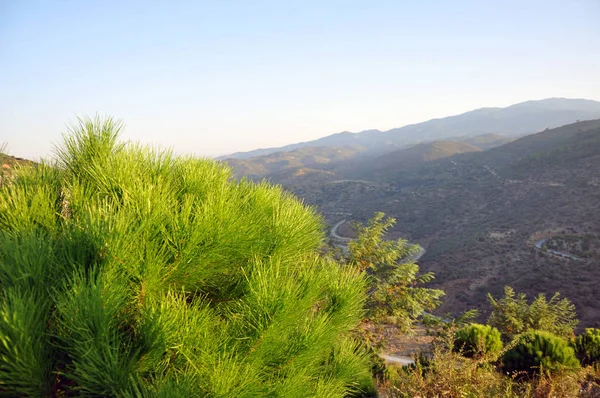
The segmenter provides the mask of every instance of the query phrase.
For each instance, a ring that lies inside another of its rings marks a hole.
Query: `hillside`
[[[265,178],[280,184],[302,184],[310,181],[315,182],[319,181],[323,182],[332,180],[359,179],[366,175],[370,175],[374,180],[376,175],[394,173],[411,168],[419,167],[422,163],[452,156],[461,153],[482,151],[478,147],[464,142],[440,141],[419,144],[377,157],[369,156],[361,151],[362,147],[307,147],[288,152],[280,152],[243,160],[229,159],[224,161],[234,170],[234,175],[238,178],[247,177],[259,180]]]
[[[372,158],[348,160],[359,148],[339,148],[339,152],[332,152],[330,148],[305,148],[288,153],[284,152],[246,161],[228,160],[235,167],[236,162],[255,167],[273,181],[282,184],[309,204],[315,205],[332,221],[348,218],[364,221],[376,211],[383,211],[399,221],[392,236],[401,236],[424,246],[428,251],[420,260],[423,269],[436,272],[437,284],[448,293],[442,311],[458,312],[473,307],[483,308],[487,291],[499,295],[504,285],[510,285],[531,295],[540,292],[560,291],[575,302],[583,326],[597,325],[600,320],[600,292],[594,286],[600,278],[600,259],[593,257],[579,263],[545,254],[535,248],[534,242],[547,236],[588,234],[600,236],[600,137],[600,120],[589,120],[523,137],[484,151],[472,145],[446,141],[418,145],[380,157],[375,163]]]
[[[235,153],[221,157],[221,159],[245,159],[277,152],[290,151],[305,147],[342,146],[359,146],[374,154],[382,154],[422,142],[469,136],[488,134],[499,134],[513,136],[533,133],[546,129],[560,126],[582,120],[600,118],[600,102],[580,99],[552,98],[535,101],[529,101],[502,108],[482,108],[454,116],[431,120],[385,131],[373,130],[366,130],[358,133],[344,132],[331,135],[315,140],[274,148],[259,149],[252,151]]]
[[[335,173],[330,171],[316,169],[312,168],[301,167],[299,168],[287,169],[278,173],[276,172],[269,175],[267,179],[274,183],[283,185],[298,184],[312,184],[325,183],[336,180],[338,179]]]
[[[10,177],[14,168],[20,165],[34,163],[25,159],[12,156],[5,153],[0,152],[0,186],[5,178]]]
[[[427,162],[452,156],[459,153],[472,152],[478,152],[482,149],[467,143],[460,143],[456,142],[439,140],[429,143],[418,144],[412,147],[394,152],[390,154],[384,155],[378,158],[379,161],[383,163],[400,161],[408,163],[421,162]]]
[[[515,138],[492,133],[474,136],[458,137],[448,139],[449,141],[465,143],[472,145],[484,150],[503,145],[509,142],[514,140]]]
[[[368,161],[369,162],[363,162],[356,166],[355,170],[347,172],[354,173],[355,178],[360,178],[374,180],[385,180],[394,176],[395,174],[419,167],[424,163],[453,156],[461,153],[476,152],[481,152],[482,149],[473,145],[466,143],[439,140],[434,142],[418,144],[414,146],[389,153]]]
[[[15,165],[20,164],[30,163],[31,161],[21,158],[12,156],[5,153],[0,152],[0,163],[5,169],[14,167]]]
[[[251,177],[260,177],[268,175],[272,173],[278,174],[290,169],[309,168],[326,168],[337,162],[341,162],[352,158],[358,155],[364,148],[360,147],[355,147],[347,146],[345,147],[310,147],[302,148],[287,152],[278,152],[252,158],[248,159],[227,159],[226,161],[234,170],[236,177],[246,176]]]
[[[401,173],[390,173],[378,182],[348,180],[343,183],[288,184],[288,188],[325,213],[342,212],[352,213],[355,219],[364,220],[377,211],[383,211],[399,220],[393,235],[405,237],[426,247],[427,253],[420,261],[424,269],[436,272],[437,284],[448,293],[442,311],[459,311],[474,307],[483,308],[487,291],[498,295],[506,284],[530,294],[559,291],[574,301],[583,326],[599,325],[600,319],[600,291],[595,287],[600,276],[600,259],[592,258],[580,263],[542,253],[532,243],[539,237],[567,234],[585,234],[600,235],[600,179],[597,172],[600,168],[600,119],[577,123],[531,135],[483,152],[463,153],[451,157],[423,163],[420,167]],[[381,176],[365,173],[361,180],[378,180]]]

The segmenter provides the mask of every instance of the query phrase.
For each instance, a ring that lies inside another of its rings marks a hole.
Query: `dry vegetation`
[[[497,366],[484,360],[473,360],[439,346],[434,349],[433,359],[409,368],[391,368],[390,379],[379,385],[380,397],[393,398],[406,397],[419,398],[446,397],[450,398],[467,397],[532,398],[570,398],[574,397],[593,398],[600,396],[600,370],[591,366],[574,371],[553,373],[543,373],[537,376],[521,377],[500,372]]]
[[[447,294],[441,312],[457,312],[473,307],[482,309],[486,292],[499,293],[506,284],[531,294],[558,290],[572,299],[584,326],[597,326],[600,321],[600,292],[597,288],[600,272],[598,259],[592,255],[581,262],[558,258],[535,249],[531,240],[534,235],[551,230],[557,235],[599,235],[600,231],[600,192],[597,172],[600,168],[600,121],[586,121],[526,137],[481,153],[463,154],[424,164],[411,172],[397,173],[393,171],[370,184],[348,181],[343,184],[319,183],[286,183],[291,190],[310,203],[318,205],[323,212],[343,211],[353,214],[354,219],[365,220],[375,211],[383,211],[399,220],[392,236],[402,236],[427,248],[427,254],[420,260],[423,270],[436,272],[436,281]]]

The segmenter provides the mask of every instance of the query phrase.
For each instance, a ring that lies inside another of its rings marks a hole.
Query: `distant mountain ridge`
[[[419,145],[362,163],[362,173],[346,174],[343,179],[314,172],[309,177],[292,175],[292,170],[281,182],[286,188],[327,215],[331,226],[345,217],[365,222],[375,211],[382,211],[398,221],[390,236],[403,238],[420,244],[428,250],[419,261],[423,270],[436,272],[436,284],[447,293],[441,311],[456,313],[475,308],[485,312],[486,292],[499,296],[507,285],[530,295],[559,291],[574,302],[583,327],[596,327],[600,321],[600,291],[597,287],[600,276],[600,255],[592,253],[580,262],[550,255],[536,248],[534,244],[538,237],[557,236],[600,236],[600,119],[587,120],[528,135],[485,151],[465,152],[427,162],[428,153],[451,154],[452,145],[441,143],[443,151],[435,148],[440,142]],[[411,151],[416,152],[414,167],[404,167]],[[387,157],[398,163],[384,164]]]
[[[418,144],[408,148],[398,150],[375,158],[369,161],[359,164],[355,169],[350,171],[354,178],[367,178],[376,180],[380,179],[381,175],[387,175],[404,171],[422,166],[423,163],[446,158],[462,153],[479,152],[483,151],[481,148],[468,143],[441,140],[431,142]]]
[[[515,137],[508,137],[492,133],[488,133],[490,134],[486,134],[468,137],[459,137],[446,139],[449,141],[465,143],[475,146],[484,150],[503,145],[513,140]]]
[[[392,160],[399,158],[404,162],[425,162],[439,159],[451,156],[455,154],[467,152],[480,152],[482,149],[468,143],[459,143],[451,141],[439,140],[428,143],[421,143],[409,148],[396,151],[392,153],[381,156],[379,159]]]
[[[498,134],[516,136],[538,132],[548,128],[553,128],[583,120],[600,118],[600,102],[584,99],[550,98],[549,99],[528,101],[501,108],[481,108],[458,115],[435,119],[386,131],[374,130],[366,130],[358,133],[344,132],[333,134],[316,140],[292,144],[280,147],[259,149],[246,152],[239,152],[223,156],[218,159],[246,159],[278,152],[286,152],[305,147],[323,146],[356,147],[374,154],[382,154],[423,142],[488,134]]]
[[[226,161],[229,166],[233,168],[236,177],[248,176],[251,177],[263,177],[274,173],[278,174],[291,169],[314,167],[321,169],[331,167],[330,165],[353,158],[365,149],[361,147],[346,146],[342,147],[332,146],[325,147],[304,147],[289,151],[282,151],[246,159],[227,159]]]

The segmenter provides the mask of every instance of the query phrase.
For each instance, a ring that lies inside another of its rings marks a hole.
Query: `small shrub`
[[[553,371],[561,369],[574,369],[578,367],[579,363],[576,357],[573,348],[569,346],[568,342],[559,337],[547,332],[541,331],[530,331],[518,337],[514,346],[504,354],[503,359],[504,369],[509,372],[522,371],[529,373],[537,373],[542,369],[549,371]]]
[[[386,218],[384,213],[379,212],[364,225],[356,222],[354,226],[358,237],[348,244],[348,255],[345,262],[354,268],[370,275],[372,294],[368,296],[366,305],[367,315],[372,321],[384,323],[393,322],[404,331],[410,330],[414,322],[426,311],[430,311],[441,305],[441,297],[445,294],[442,290],[428,288],[423,285],[435,279],[432,272],[421,274],[419,267],[410,257],[417,252],[418,247],[409,245],[406,240],[384,240],[385,235],[395,224],[395,218]]]
[[[582,365],[591,365],[600,362],[600,329],[587,328],[585,332],[576,337],[574,344],[575,353]]]
[[[528,377],[518,377],[498,371],[494,362],[489,362],[484,359],[474,359],[466,358],[447,348],[453,346],[452,338],[455,334],[444,337],[441,343],[434,346],[432,357],[425,360],[419,359],[415,365],[398,368],[390,368],[390,378],[379,385],[379,395],[391,398],[426,397],[479,397],[510,398],[575,397],[590,398],[597,397],[600,390],[600,370],[589,367],[573,371],[569,369],[550,374],[546,372]]]
[[[512,379],[504,376],[491,365],[467,358],[449,349],[453,344],[453,335],[449,335],[433,347],[433,353],[432,358],[418,357],[415,365],[398,368],[390,368],[390,377],[379,389],[381,396],[386,396],[391,398],[426,397],[479,397],[483,396],[494,397],[512,397],[511,390]],[[510,394],[505,394],[506,390]]]
[[[522,293],[516,293],[511,287],[505,286],[504,297],[497,299],[488,293],[488,299],[493,309],[487,323],[499,329],[503,336],[509,340],[519,334],[533,330],[542,330],[567,339],[571,337],[578,322],[574,306],[567,298],[561,298],[560,293],[555,293],[548,301],[543,294],[538,295],[529,305],[526,295]]]
[[[480,356],[501,352],[503,345],[500,332],[494,327],[488,325],[472,324],[456,331],[454,351],[459,351],[464,355],[469,357]]]

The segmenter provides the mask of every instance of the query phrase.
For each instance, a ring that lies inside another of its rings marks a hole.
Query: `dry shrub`
[[[501,397],[505,398],[520,397],[536,398],[549,397],[582,397],[587,398],[600,397],[600,368],[589,367],[572,371],[542,372],[538,375],[533,376],[523,373],[507,374],[499,370],[497,356],[478,359],[471,359],[452,351],[453,341],[448,336],[434,346],[432,357],[428,359],[423,357],[418,358],[415,366],[389,369],[390,378],[379,386],[380,397],[390,398],[411,397]]]

